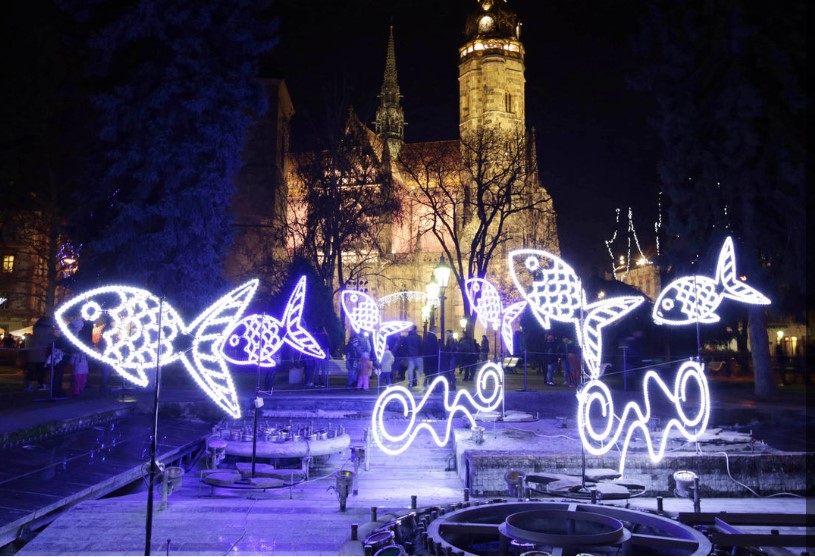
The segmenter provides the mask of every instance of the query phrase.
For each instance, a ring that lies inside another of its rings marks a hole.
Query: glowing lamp
[[[429,303],[434,307],[438,304],[440,288],[438,283],[435,278],[431,278],[431,280],[427,283],[426,287],[426,296]]]
[[[675,494],[678,497],[687,498],[692,496],[695,481],[698,477],[694,472],[685,470],[674,472],[673,477],[676,483]]]
[[[442,254],[439,261],[432,272],[439,287],[442,292],[448,287],[451,268],[447,263]]]

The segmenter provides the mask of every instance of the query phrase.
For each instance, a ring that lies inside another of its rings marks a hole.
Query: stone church
[[[503,0],[481,0],[465,25],[466,41],[459,49],[459,137],[448,141],[405,143],[406,116],[403,111],[397,71],[396,42],[391,28],[386,51],[384,76],[373,130],[349,111],[343,144],[333,153],[287,153],[288,122],[293,112],[284,83],[273,79],[266,83],[279,103],[277,113],[270,116],[278,125],[259,126],[253,133],[266,145],[249,153],[245,174],[265,165],[276,167],[277,192],[271,201],[277,209],[285,205],[288,256],[300,253],[321,261],[331,258],[332,280],[335,292],[342,287],[363,289],[383,302],[383,319],[405,318],[425,327],[441,320],[437,310],[422,312],[427,285],[441,257],[454,268],[446,291],[445,328],[459,330],[466,310],[461,288],[467,278],[482,276],[497,285],[508,303],[519,299],[506,278],[507,252],[520,247],[536,247],[560,254],[553,202],[538,177],[534,135],[526,128],[524,48],[520,36],[520,21]],[[325,225],[343,221],[364,220],[368,225],[363,233],[352,233],[340,250],[331,253]],[[317,203],[314,191],[331,182],[342,195],[329,219],[311,218],[310,207]],[[239,228],[245,243],[264,244],[270,258],[282,243],[261,240],[272,232],[263,228]],[[238,220],[268,221],[268,229],[275,229],[268,216],[248,216],[260,206],[247,201],[253,196],[238,194]],[[248,259],[233,268],[252,266]],[[238,178],[239,193],[248,191]],[[262,258],[254,248],[245,252]]]

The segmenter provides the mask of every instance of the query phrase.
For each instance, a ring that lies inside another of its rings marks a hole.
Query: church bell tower
[[[467,41],[459,50],[460,132],[462,136],[485,126],[511,132],[525,132],[525,81],[524,50],[520,40],[520,24],[516,15],[505,7],[507,0],[478,0],[480,10],[468,19],[465,30]]]

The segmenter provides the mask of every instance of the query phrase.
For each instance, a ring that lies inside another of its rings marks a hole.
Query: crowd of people
[[[386,386],[402,382],[409,388],[426,387],[435,377],[442,376],[448,380],[451,388],[455,388],[458,380],[472,382],[481,363],[489,360],[490,344],[487,336],[483,334],[479,343],[465,331],[459,338],[449,329],[441,340],[433,327],[423,335],[419,334],[417,327],[413,326],[407,333],[389,339],[381,360],[376,362],[368,336],[362,333],[353,333],[345,347],[345,363],[348,375],[346,385],[348,389],[368,390],[370,383],[370,373],[379,374],[379,386]],[[529,365],[539,374],[544,374],[546,383],[555,387],[555,374],[562,372],[564,385],[576,387],[581,383],[581,358],[579,345],[566,336],[559,340],[549,334],[543,352],[529,354]],[[525,348],[521,337],[515,336],[519,340],[513,355],[522,355]]]
[[[383,387],[402,382],[409,388],[427,387],[437,376],[445,377],[454,390],[458,381],[472,382],[481,364],[490,359],[490,343],[486,334],[478,341],[465,331],[459,337],[448,328],[440,338],[436,329],[431,327],[422,336],[414,324],[408,332],[388,338],[381,358],[376,358],[372,340],[367,333],[352,333],[343,350],[332,351],[330,337],[324,327],[311,334],[327,356],[321,359],[292,352],[280,354],[281,364],[302,368],[306,387],[327,387],[329,383],[329,358],[343,351],[346,374],[346,388],[365,391],[370,389],[372,375],[378,375],[378,385]],[[15,348],[19,351],[18,366],[24,370],[24,387],[26,391],[51,391],[52,397],[67,397],[63,384],[66,372],[70,372],[70,395],[79,397],[86,388],[90,369],[88,357],[65,338],[51,318],[43,317],[34,324],[32,332],[18,339],[8,334],[3,340],[3,347]],[[581,381],[580,347],[566,336],[557,341],[551,333],[546,338],[543,352],[529,353],[529,366],[540,374],[545,374],[545,383],[554,387],[556,371],[563,370],[563,385],[577,387]],[[69,325],[86,346],[93,346],[93,323],[75,317]],[[272,388],[276,372],[287,366],[281,365],[270,369],[263,386],[268,390]],[[522,355],[526,349],[523,336],[516,332],[514,355]],[[104,372],[103,389],[108,374]]]

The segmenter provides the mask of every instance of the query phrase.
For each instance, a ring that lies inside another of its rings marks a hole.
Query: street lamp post
[[[439,300],[439,286],[434,277],[432,277],[425,287],[426,293],[426,304],[429,308],[429,312],[430,330],[434,327],[435,308],[438,304]],[[443,326],[443,320],[442,322],[442,328]]]
[[[445,297],[445,291],[448,285],[451,269],[442,255],[433,272],[435,279],[439,289],[440,311],[440,324],[443,335],[446,330],[445,327],[445,309],[444,305]]]

